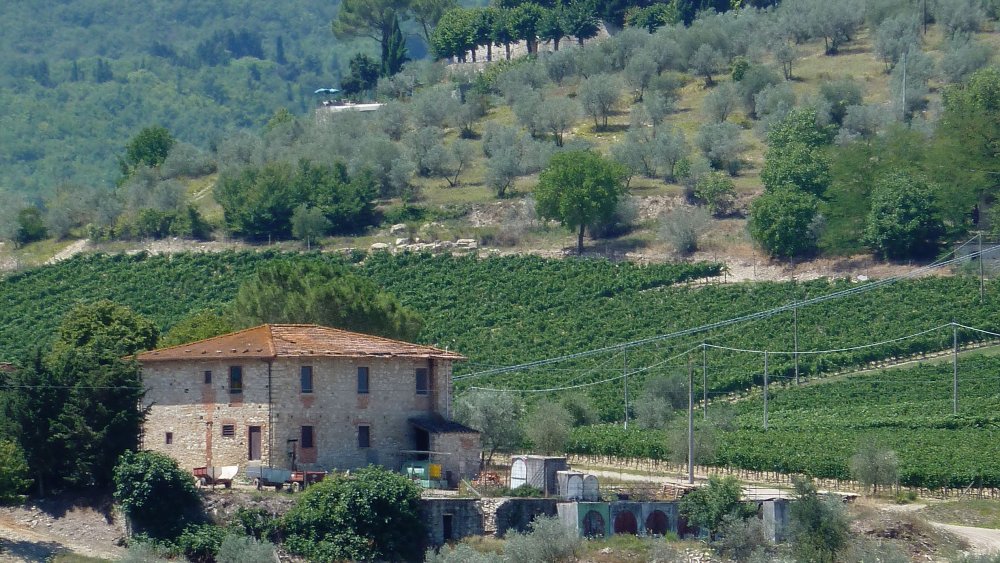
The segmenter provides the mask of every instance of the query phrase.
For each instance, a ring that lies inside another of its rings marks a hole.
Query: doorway
[[[250,426],[248,430],[248,441],[249,445],[248,460],[251,461],[257,461],[261,459],[261,445],[262,441],[261,438],[262,434],[260,426]]]

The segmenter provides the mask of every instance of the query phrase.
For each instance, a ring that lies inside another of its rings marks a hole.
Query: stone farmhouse
[[[399,471],[405,461],[425,460],[442,465],[442,474],[453,483],[478,471],[480,440],[478,432],[451,421],[452,363],[465,357],[446,350],[315,325],[269,324],[188,344],[138,354],[146,392],[143,405],[149,409],[143,431],[142,448],[171,455],[186,469],[205,466],[261,464],[266,467],[305,470],[345,470],[376,464]]]

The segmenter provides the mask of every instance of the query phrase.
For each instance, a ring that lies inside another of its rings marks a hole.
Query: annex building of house
[[[149,410],[143,429],[143,449],[159,451],[173,457],[185,468],[256,464],[279,468],[306,470],[345,470],[376,464],[398,471],[404,462],[423,459],[440,464],[452,483],[479,470],[480,434],[451,420],[452,362],[464,359],[461,355],[436,348],[315,325],[269,324],[188,344],[139,353],[146,393],[143,400]]]

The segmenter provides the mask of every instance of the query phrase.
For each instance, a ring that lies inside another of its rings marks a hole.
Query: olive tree
[[[492,463],[493,455],[498,451],[509,451],[521,443],[522,437],[521,418],[524,412],[524,405],[518,397],[511,393],[503,391],[470,390],[457,397],[454,407],[456,420],[480,432],[483,450],[480,464],[485,467]]]
[[[609,116],[613,113],[618,103],[621,91],[621,85],[616,75],[599,74],[586,79],[581,83],[578,96],[585,112],[593,118],[595,128],[607,128]]]
[[[709,122],[716,123],[724,122],[736,108],[737,104],[737,100],[736,89],[732,83],[726,83],[719,86],[709,93],[704,99],[702,109],[703,114]]]
[[[977,71],[987,66],[992,55],[992,50],[986,45],[977,41],[971,37],[962,37],[948,42],[944,54],[939,62],[939,74],[943,81],[950,83],[960,83]]]
[[[849,461],[852,476],[868,490],[870,489],[873,494],[877,494],[879,486],[890,487],[898,484],[899,474],[899,461],[896,453],[874,440],[866,440],[860,446],[856,454],[851,457]]]
[[[699,129],[696,139],[696,144],[715,169],[725,171],[734,176],[743,168],[742,156],[747,147],[741,136],[741,128],[733,123],[725,122],[704,125]]]

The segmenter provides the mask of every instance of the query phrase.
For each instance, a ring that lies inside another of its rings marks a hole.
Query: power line
[[[902,275],[878,280],[856,287],[831,293],[826,295],[786,304],[772,309],[757,312],[682,330],[596,349],[499,368],[490,369],[454,377],[454,381],[502,374],[545,366],[555,363],[638,347],[669,339],[692,335],[736,324],[765,318],[800,307],[816,304],[870,291],[944,267],[960,261],[964,261],[1000,247],[996,245],[990,248],[971,253],[962,257],[954,257],[948,260],[941,260]],[[957,248],[961,248],[976,239],[974,237]],[[944,256],[954,255],[956,251],[952,250]]]

